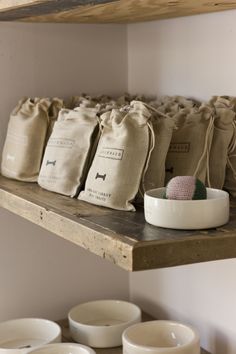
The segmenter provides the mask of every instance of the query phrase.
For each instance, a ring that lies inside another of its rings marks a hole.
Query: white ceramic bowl
[[[81,304],[75,307],[70,311],[68,316],[71,335],[75,341],[96,348],[106,348],[120,346],[122,343],[122,332],[128,327],[133,324],[141,321],[141,312],[140,308],[133,304],[125,301],[109,300],[99,300]]]
[[[159,320],[155,321],[150,321],[134,325],[124,331],[122,338],[123,342],[123,354],[200,354],[200,342],[198,333],[191,327],[177,322],[169,321],[162,321]]]
[[[28,352],[28,353],[41,354],[96,354],[94,350],[93,349],[86,346],[80,344],[70,343],[59,343],[57,344],[52,344],[46,345],[34,350]]]
[[[61,341],[61,329],[59,325],[54,322],[45,319],[29,318],[23,319],[17,319],[4,322],[0,323],[0,354],[22,354],[26,353],[34,348],[47,344]]]
[[[160,188],[151,190],[145,192],[144,203],[145,220],[152,225],[166,228],[181,229],[201,229],[214,228],[226,224],[229,219],[229,194],[224,191],[216,189],[207,188],[207,199],[203,200],[174,200],[162,199],[166,188]]]

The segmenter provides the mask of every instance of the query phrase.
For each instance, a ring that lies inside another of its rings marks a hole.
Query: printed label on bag
[[[110,200],[111,194],[111,193],[100,192],[96,190],[89,188],[88,187],[87,191],[89,198],[96,200],[106,202],[109,198]]]
[[[70,149],[75,145],[75,141],[74,139],[60,138],[50,138],[48,142],[48,146],[53,147],[61,148]]]
[[[169,149],[169,151],[167,152],[174,153],[188,153],[190,150],[190,143],[171,143]]]
[[[8,141],[13,143],[18,144],[22,146],[26,146],[28,143],[28,137],[24,135],[19,135],[12,133],[8,133],[7,136]]]
[[[98,155],[99,157],[111,159],[116,160],[122,160],[124,152],[124,150],[122,149],[114,148],[110,148],[104,147],[99,151]]]

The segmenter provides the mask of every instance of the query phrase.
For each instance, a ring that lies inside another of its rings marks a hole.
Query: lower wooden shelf
[[[175,266],[236,257],[236,200],[231,200],[231,215],[229,224],[215,229],[190,231],[165,229],[152,226],[145,222],[143,209],[139,208],[134,212],[115,211],[110,209],[100,207],[54,193],[43,190],[35,183],[26,183],[14,181],[0,176],[0,206],[20,216],[89,251],[109,261],[126,270],[134,271]]]
[[[69,329],[68,320],[66,319],[65,319],[58,321],[58,323],[61,326],[62,330],[62,341],[65,342],[73,342],[73,339],[71,338]],[[122,347],[116,347],[118,348],[114,348],[94,349],[97,354],[122,354]],[[147,314],[145,313],[143,313],[142,317],[142,321],[154,320],[153,319],[153,318]],[[210,353],[203,349],[201,349],[201,354],[210,354]]]

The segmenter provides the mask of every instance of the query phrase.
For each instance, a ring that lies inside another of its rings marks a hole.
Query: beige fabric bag
[[[99,127],[97,114],[97,110],[90,108],[77,108],[73,110],[64,109],[60,111],[59,116],[47,145],[44,156],[38,180],[39,185],[43,188],[48,190],[72,197],[76,195],[84,180],[87,172],[92,147],[96,140],[94,135],[99,133]]]
[[[203,104],[199,109],[193,108],[189,111],[188,109],[184,109],[175,115],[176,122],[178,130],[174,130],[166,161],[166,178],[165,183],[167,183],[172,177],[184,175],[195,176],[205,183],[208,169],[209,157],[209,152],[211,145],[213,132],[214,117],[212,107]]]
[[[224,187],[232,196],[236,197],[236,120],[235,117],[232,126],[233,133],[232,134],[232,138],[230,143],[228,147],[228,153],[226,171],[225,178]],[[218,96],[214,97],[213,97],[212,101],[216,103],[219,106],[232,111],[235,115],[236,111],[236,97],[224,96]]]
[[[210,152],[209,165],[209,177],[207,183],[208,187],[222,189],[224,184],[227,161],[227,157],[230,144],[233,137],[234,132],[234,128],[233,124],[235,117],[235,112],[228,108],[221,102],[217,100],[209,103],[212,103],[215,109],[216,117],[214,123],[214,130],[212,144]]]
[[[11,178],[23,181],[33,182],[37,181],[38,174],[40,169],[46,136],[49,124],[48,109],[50,105],[50,100],[37,98],[33,99],[26,98],[21,100],[11,114],[8,126],[7,134],[3,150],[2,158],[1,171],[2,175]]]
[[[137,194],[149,155],[154,143],[154,136],[149,134],[153,131],[150,121],[151,114],[142,102],[133,101],[127,112],[116,110],[101,115],[103,130],[93,162],[88,174],[85,186],[85,190],[80,193],[79,199],[95,204],[119,210],[135,210],[132,202]]]
[[[224,189],[225,189],[234,197],[236,197],[236,123],[234,120],[234,133],[228,151],[227,164],[225,180],[224,185]]]
[[[146,107],[153,112],[152,121],[153,129],[155,137],[155,145],[152,152],[146,172],[143,178],[142,184],[142,188],[144,192],[148,190],[156,188],[163,187],[165,182],[165,166],[166,158],[175,125],[175,119],[167,115],[162,113],[157,109],[149,105],[145,104]]]
[[[50,102],[50,105],[48,111],[49,120],[49,124],[48,128],[46,141],[48,141],[53,129],[53,127],[58,117],[59,113],[59,112],[63,107],[64,109],[64,103],[62,99],[56,98],[52,98]]]

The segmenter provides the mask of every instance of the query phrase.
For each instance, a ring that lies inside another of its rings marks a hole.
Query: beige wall
[[[87,25],[39,25],[0,23],[0,150],[4,140],[9,113],[21,96],[57,96],[62,97],[85,92],[96,94],[104,93],[119,94],[127,89],[126,27],[117,25],[113,26]],[[16,317],[35,316],[57,319],[65,317],[69,308],[79,302],[100,298],[128,298],[128,274],[109,263],[83,250],[4,210],[0,210],[0,321]]]
[[[180,94],[205,100],[214,94],[221,94],[236,95],[236,48],[235,44],[236,32],[236,11],[204,15],[140,24],[128,25],[128,57],[129,91],[134,92],[163,95],[167,94],[171,95]],[[169,318],[187,322],[196,326],[200,332],[202,345],[214,354],[236,354],[236,328],[235,324],[236,314],[235,300],[236,288],[235,276],[236,270],[236,260],[228,260],[159,270],[136,273],[130,275],[130,291],[131,299],[141,305],[146,311],[160,318]]]

